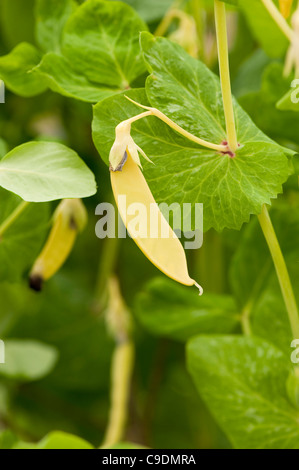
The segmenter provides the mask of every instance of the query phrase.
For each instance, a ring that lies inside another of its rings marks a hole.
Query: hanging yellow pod
[[[55,212],[53,219],[53,226],[48,239],[41,253],[34,264],[30,274],[30,286],[33,290],[40,291],[42,288],[43,282],[49,280],[62,266],[68,257],[74,245],[78,232],[82,230],[86,224],[87,218],[86,210],[81,200],[75,199],[66,199],[60,203]]]
[[[293,2],[293,0],[279,0],[280,11],[284,17],[284,18],[288,18],[290,15]]]
[[[111,182],[114,195],[121,217],[125,224],[131,236],[130,223],[136,216],[127,214],[127,207],[134,204],[142,204],[146,209],[147,214],[151,214],[153,219],[148,216],[145,220],[147,237],[136,236],[132,237],[140,249],[149,260],[162,272],[172,279],[187,286],[197,285],[202,295],[202,288],[189,276],[188,271],[185,253],[182,245],[164,217],[159,208],[137,163],[132,158],[127,150],[127,159],[122,167],[121,171],[111,171]],[[160,224],[157,239],[150,236],[152,228],[150,223],[154,218]],[[119,203],[119,196],[126,196],[126,205]]]

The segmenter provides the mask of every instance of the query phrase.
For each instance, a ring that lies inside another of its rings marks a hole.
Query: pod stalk
[[[133,100],[127,96],[124,97],[137,106],[148,111],[147,113],[143,113],[132,118],[128,121],[134,122],[138,120],[151,115],[156,117],[162,121],[166,124],[171,128],[189,140],[194,142],[203,147],[207,148],[221,152],[225,152],[229,150],[227,145],[217,144],[212,143],[195,136],[184,129],[174,122],[164,114],[156,108],[146,106],[139,103]]]

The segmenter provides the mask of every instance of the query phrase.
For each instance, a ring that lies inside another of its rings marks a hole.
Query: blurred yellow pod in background
[[[280,12],[281,10],[282,15],[286,18],[288,18],[290,15],[293,2],[293,0],[279,0]]]

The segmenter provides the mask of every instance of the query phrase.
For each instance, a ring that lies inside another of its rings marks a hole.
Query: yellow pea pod
[[[123,166],[121,171],[111,171],[111,182],[114,195],[121,216],[130,234],[138,246],[147,258],[162,272],[172,279],[187,286],[197,285],[202,295],[202,288],[189,276],[188,271],[185,253],[182,245],[164,217],[159,208],[137,163],[135,163],[127,149],[127,160]],[[147,214],[151,214],[155,220],[159,223],[159,232],[157,238],[150,237],[151,229],[151,217],[146,217],[146,229],[147,237],[133,236],[129,229],[130,223],[135,217],[127,214],[127,207],[133,204],[141,204],[146,208]],[[126,206],[119,203],[119,196],[126,196]]]
[[[41,253],[34,264],[30,274],[30,287],[34,290],[39,291],[42,289],[43,283],[53,277],[62,266],[68,257],[74,245],[78,232],[82,230],[86,224],[87,220],[87,212],[81,200],[77,199],[64,199],[59,205],[54,213],[52,230],[46,243]]]
[[[284,17],[284,18],[288,18],[290,15],[293,2],[293,0],[279,0],[280,11]]]

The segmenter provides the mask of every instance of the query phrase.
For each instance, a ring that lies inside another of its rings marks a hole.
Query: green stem
[[[227,134],[228,146],[233,153],[237,150],[238,146],[235,123],[234,113],[231,89],[231,85],[229,65],[228,46],[226,15],[225,5],[223,1],[218,0],[214,0],[217,41],[219,63],[222,92]]]
[[[228,150],[228,146],[223,144],[217,145],[219,144],[214,144],[197,137],[185,130],[174,122],[159,110],[151,107],[145,106],[137,102],[126,96],[128,100],[137,106],[148,111],[135,116],[121,123],[129,123],[131,124],[139,120],[149,116],[154,116],[165,122],[168,126],[188,139],[204,147],[221,152],[224,152]]]
[[[299,319],[298,310],[288,271],[280,246],[266,206],[264,205],[261,213],[259,216],[259,221],[269,248],[275,267],[284,300],[289,318],[294,339],[299,339]]]
[[[1,225],[0,228],[0,239],[4,234],[18,218],[24,211],[28,206],[31,203],[24,201],[22,201],[10,215]]]
[[[246,336],[251,336],[252,333],[251,328],[250,318],[252,310],[252,305],[253,305],[251,301],[249,301],[248,304],[246,304],[241,314],[241,324],[243,331]]]
[[[291,28],[286,20],[282,15],[279,10],[273,2],[272,0],[262,0],[263,3],[265,7],[268,11],[271,16],[281,30],[285,35],[290,42],[293,42],[294,36],[294,32],[292,28]]]

